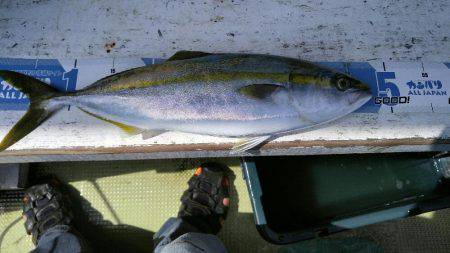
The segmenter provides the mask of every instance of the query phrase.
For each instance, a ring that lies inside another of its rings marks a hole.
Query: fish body
[[[212,54],[197,52],[179,52],[164,63],[129,70],[104,78],[81,90],[71,93],[49,92],[53,95],[38,100],[39,108],[46,112],[54,112],[67,105],[77,106],[86,113],[136,133],[147,133],[149,137],[168,131],[175,131],[229,137],[256,137],[236,148],[241,151],[255,146],[272,136],[313,127],[339,118],[355,110],[368,101],[371,96],[367,85],[347,75],[300,60],[276,56],[245,54]],[[31,101],[33,105],[33,94],[30,94]],[[16,83],[12,77],[7,80]]]

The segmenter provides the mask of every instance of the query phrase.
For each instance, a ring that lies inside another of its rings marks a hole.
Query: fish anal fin
[[[167,60],[168,61],[172,61],[190,59],[197,58],[207,56],[212,54],[210,53],[209,53],[198,51],[178,51]]]
[[[110,122],[114,125],[121,129],[126,134],[131,136],[140,134],[142,131],[142,129],[135,127],[127,125],[117,122]]]
[[[167,131],[161,130],[143,130],[142,133],[142,139],[146,140],[159,135],[164,133]]]
[[[126,135],[130,136],[139,134],[143,132],[144,130],[141,129],[136,127],[125,124],[119,122],[104,118],[104,117],[98,115],[81,108],[78,108],[82,111],[91,116],[103,121],[111,124],[117,127],[123,131]]]
[[[250,97],[256,99],[264,99],[269,97],[276,91],[280,89],[284,89],[284,87],[280,85],[274,84],[250,84],[252,85],[245,86],[238,89],[238,92],[248,97]]]
[[[233,154],[237,154],[242,153],[246,151],[256,147],[260,145],[267,140],[272,137],[271,135],[267,135],[265,136],[261,136],[253,138],[247,139],[245,139],[235,144],[232,149],[230,153]]]

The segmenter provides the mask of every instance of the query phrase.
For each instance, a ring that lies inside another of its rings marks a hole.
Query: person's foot
[[[46,183],[33,186],[26,190],[23,200],[23,217],[25,220],[25,228],[28,234],[32,236],[33,243],[36,244],[40,237],[48,230],[58,225],[70,225],[73,218],[72,213],[69,208],[69,202],[67,196],[61,193],[61,184],[57,179],[53,179]]]
[[[196,170],[194,174],[188,182],[189,187],[184,193],[181,198],[182,203],[179,211],[178,216],[203,233],[217,234],[221,228],[226,217],[230,201],[229,196],[229,179],[225,174],[228,169],[226,166],[216,163],[204,163],[198,168]]]

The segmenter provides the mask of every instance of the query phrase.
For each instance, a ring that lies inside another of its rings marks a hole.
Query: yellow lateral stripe
[[[330,80],[326,78],[320,78],[312,76],[302,75],[294,73],[292,75],[291,73],[291,78],[290,80],[292,84],[302,85],[305,84],[314,84],[319,86],[324,87],[330,86]]]
[[[125,89],[141,88],[158,85],[162,85],[178,83],[186,83],[196,81],[205,81],[209,82],[220,81],[227,81],[235,79],[240,80],[246,80],[270,79],[275,82],[282,83],[289,83],[289,73],[264,73],[242,72],[235,72],[233,73],[222,73],[200,74],[195,75],[193,74],[188,75],[179,77],[165,77],[164,79],[148,80],[141,80],[133,82],[120,84],[121,85],[108,85],[104,86],[105,90],[110,91],[127,90]]]

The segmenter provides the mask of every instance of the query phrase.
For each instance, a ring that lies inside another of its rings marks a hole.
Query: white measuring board
[[[260,150],[245,155],[301,155],[347,153],[402,152],[442,151],[450,149],[450,63],[402,62],[320,62],[319,64],[345,72],[369,84],[374,98],[352,114],[320,128],[279,138],[265,145]],[[238,139],[207,136],[175,132],[169,132],[147,140],[142,140],[141,135],[126,137],[114,126],[89,116],[77,109],[72,107],[58,113],[23,139],[5,151],[0,153],[0,163],[8,162],[78,160],[174,158],[195,157],[215,157],[230,156],[229,150]],[[157,58],[81,59],[22,59],[0,58],[0,68],[21,72],[42,80],[61,90],[73,90],[82,88],[103,77],[132,68],[165,61]],[[28,107],[28,99],[0,78],[0,138],[2,138],[20,118]]]

